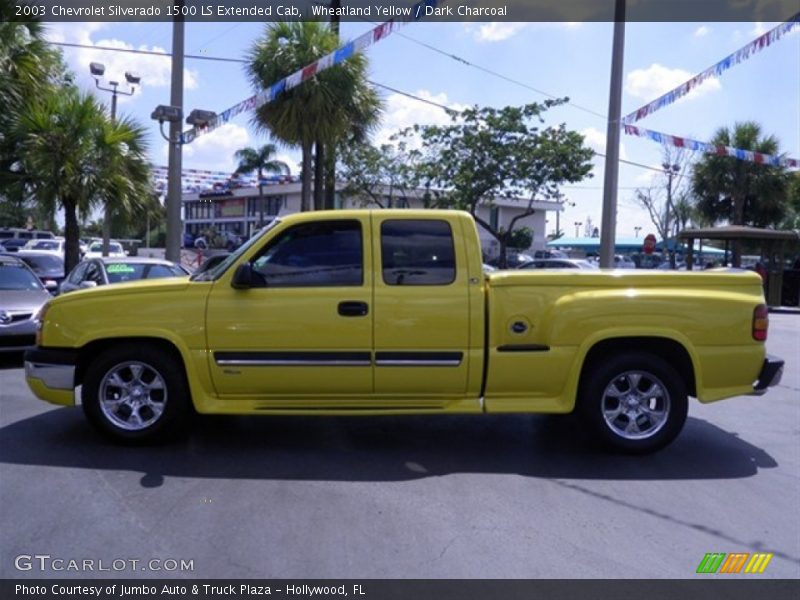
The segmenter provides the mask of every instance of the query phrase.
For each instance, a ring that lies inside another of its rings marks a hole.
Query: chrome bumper
[[[772,355],[768,355],[765,359],[760,373],[758,378],[754,384],[752,395],[762,395],[766,393],[769,387],[775,386],[779,384],[783,375],[784,361]]]
[[[69,351],[45,350],[37,348],[26,352],[24,364],[26,378],[40,380],[47,388],[55,390],[73,390],[75,386],[75,363],[74,354]]]

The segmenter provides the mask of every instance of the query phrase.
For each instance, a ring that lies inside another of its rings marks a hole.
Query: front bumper
[[[762,368],[758,378],[754,384],[752,395],[762,395],[766,393],[769,387],[775,386],[779,384],[783,374],[784,364],[783,360],[771,355],[767,355],[762,366]]]
[[[77,358],[76,352],[69,350],[36,348],[26,352],[24,356],[25,373],[27,382],[32,391],[41,399],[58,404],[72,404],[74,400],[75,374]]]

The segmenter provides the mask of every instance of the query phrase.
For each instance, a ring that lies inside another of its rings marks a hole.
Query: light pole
[[[664,233],[666,238],[664,242],[668,249],[671,269],[676,267],[675,261],[674,240],[672,240],[673,248],[669,250],[670,242],[670,219],[674,211],[672,203],[672,178],[680,172],[680,166],[676,164],[663,163],[662,166],[667,176],[667,210],[665,211],[664,226]]]
[[[576,229],[575,232],[575,237],[578,238],[579,236],[579,230],[580,228],[583,224],[583,222],[576,222],[578,221],[574,222],[574,225]]]
[[[177,263],[181,261],[180,252],[183,230],[180,213],[182,197],[181,184],[181,160],[183,137],[180,129],[183,112],[181,106],[167,105],[158,105],[151,114],[151,118],[158,121],[161,135],[169,144],[170,165],[168,175],[167,210],[167,232],[166,259]],[[205,127],[216,117],[216,112],[194,109],[186,119],[186,123],[199,129]],[[164,122],[168,122],[170,126],[168,135],[164,131]]]
[[[639,236],[639,232],[641,231],[642,227],[640,226],[636,226],[634,227],[635,231],[635,235],[637,239]]]
[[[138,74],[128,71],[124,74],[130,89],[124,90],[119,89],[119,82],[115,81],[109,81],[108,84],[112,87],[104,87],[99,83],[105,72],[105,68],[104,64],[97,62],[91,62],[89,66],[91,74],[95,80],[97,89],[112,93],[111,109],[110,114],[112,123],[114,123],[116,118],[117,100],[117,95],[132,96],[135,92],[135,86],[140,84],[141,78]],[[111,229],[112,211],[111,203],[106,198],[104,208],[102,256],[109,256],[109,250]]]

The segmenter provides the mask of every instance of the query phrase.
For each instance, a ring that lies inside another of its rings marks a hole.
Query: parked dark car
[[[106,258],[95,258],[84,261],[75,267],[62,283],[60,288],[61,294],[81,289],[88,289],[103,285],[147,279],[188,276],[189,272],[181,266],[166,260],[134,257],[120,258],[104,257]]]
[[[28,241],[28,239],[18,238],[9,238],[1,241],[0,244],[0,249],[5,252],[16,252],[20,250]]]

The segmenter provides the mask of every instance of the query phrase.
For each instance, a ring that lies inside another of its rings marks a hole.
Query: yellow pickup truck
[[[592,432],[615,449],[638,454],[658,450],[674,439],[685,423],[689,395],[705,403],[743,394],[759,394],[779,381],[784,362],[765,355],[768,318],[759,275],[744,272],[660,273],[637,271],[500,271],[484,275],[477,227],[467,212],[427,210],[366,210],[302,213],[277,220],[215,268],[192,277],[127,283],[76,292],[52,300],[40,311],[37,347],[25,354],[26,381],[38,398],[61,405],[75,405],[75,387],[81,386],[81,404],[91,424],[119,441],[142,442],[172,434],[185,427],[193,413],[284,415],[359,415],[429,413],[578,413]]]

